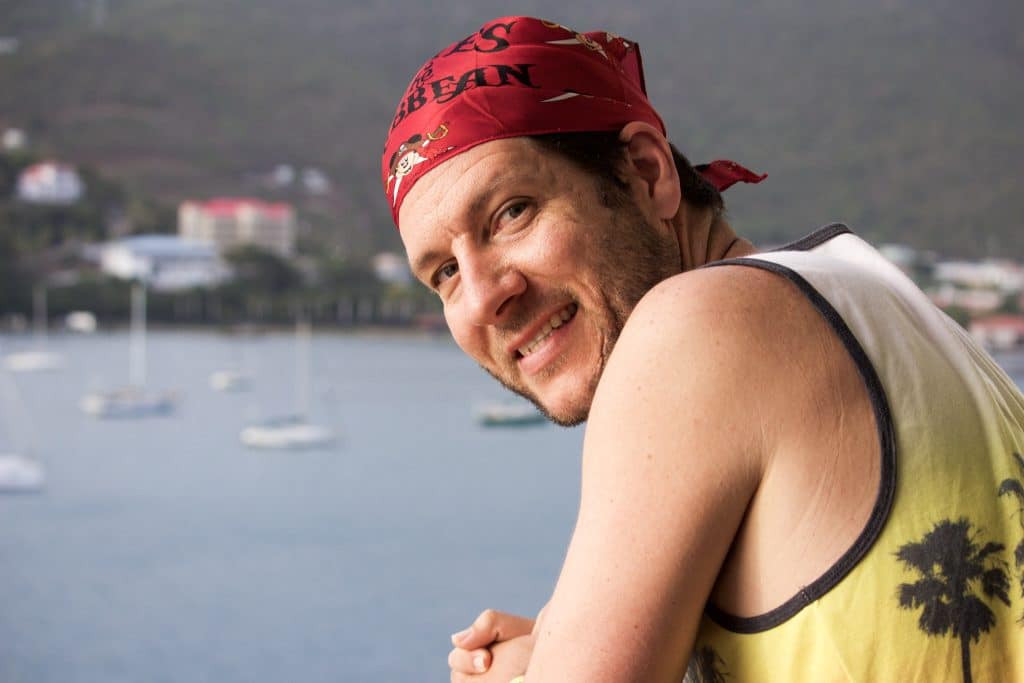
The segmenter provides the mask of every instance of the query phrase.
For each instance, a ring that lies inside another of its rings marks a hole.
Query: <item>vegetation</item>
[[[1023,138],[1018,131],[1024,116],[1024,80],[1019,77],[1024,50],[1024,5],[995,0],[966,3],[936,0],[924,12],[916,2],[881,0],[837,4],[798,0],[755,7],[735,0],[652,1],[638,8],[595,7],[580,0],[569,0],[557,6],[527,1],[518,9],[585,30],[609,28],[641,42],[650,96],[665,117],[671,138],[695,161],[731,157],[770,175],[765,184],[731,190],[728,199],[736,225],[762,243],[780,243],[832,220],[842,220],[873,241],[897,241],[955,256],[1002,255],[1024,260]],[[358,258],[398,246],[379,184],[379,154],[387,124],[412,72],[446,40],[455,40],[509,9],[495,0],[434,6],[367,5],[349,0],[226,0],[214,4],[198,0],[4,0],[4,34],[20,38],[20,51],[0,58],[0,124],[23,127],[44,152],[91,164],[135,192],[140,189],[173,207],[181,198],[228,194],[286,194],[262,185],[258,178],[279,163],[322,168],[333,181],[334,192],[324,197],[298,197],[301,213],[327,217],[310,223],[321,239]]]
[[[29,151],[0,155],[0,310],[27,310],[31,284],[66,261],[61,245],[135,232],[173,232],[181,199],[247,194],[295,203],[301,221],[300,260],[287,272],[252,254],[236,256],[270,280],[226,287],[218,295],[229,308],[262,296],[273,311],[301,292],[331,301],[396,298],[438,310],[429,296],[375,283],[365,265],[373,252],[401,249],[378,181],[381,143],[407,78],[446,40],[455,40],[509,10],[496,0],[403,8],[333,0],[136,0],[2,0],[3,35],[19,39],[17,52],[0,55],[0,130],[14,126],[28,133]],[[729,213],[738,229],[768,247],[801,236],[820,224],[841,219],[872,242],[895,241],[958,257],[1003,256],[1024,260],[1023,138],[1017,129],[1024,116],[1024,82],[1018,75],[1024,52],[1022,5],[991,0],[968,4],[937,0],[926,13],[908,0],[869,0],[840,7],[804,0],[754,7],[734,0],[652,1],[643,8],[595,8],[581,0],[567,0],[556,8],[529,0],[519,9],[585,30],[607,27],[642,43],[649,96],[664,115],[670,136],[691,159],[733,158],[770,175],[765,183],[728,192]],[[45,157],[70,161],[86,176],[87,200],[70,207],[31,207],[10,201],[17,172],[29,161]],[[332,182],[329,193],[309,193],[295,183],[270,183],[270,172],[280,164],[323,170]],[[79,282],[67,292],[101,297],[101,277]]]

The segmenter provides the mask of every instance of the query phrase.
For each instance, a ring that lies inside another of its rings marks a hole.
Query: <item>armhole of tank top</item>
[[[776,608],[754,617],[738,617],[719,609],[709,602],[705,610],[709,618],[727,630],[743,634],[759,633],[776,627],[793,617],[805,607],[822,597],[842,580],[863,558],[874,544],[887,521],[892,505],[896,484],[896,452],[894,427],[888,402],[881,382],[867,354],[838,312],[814,287],[795,271],[783,265],[754,258],[737,258],[712,263],[705,267],[732,265],[755,267],[778,274],[793,283],[823,317],[839,338],[854,362],[869,394],[877,429],[881,457],[878,493],[869,518],[864,528],[846,552],[818,578]]]

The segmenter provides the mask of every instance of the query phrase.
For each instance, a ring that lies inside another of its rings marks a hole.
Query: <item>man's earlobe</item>
[[[678,211],[681,200],[680,180],[668,139],[656,128],[647,122],[635,121],[624,126],[620,132],[620,139],[626,146],[626,159],[632,170],[646,186],[646,193],[660,219],[671,219]]]

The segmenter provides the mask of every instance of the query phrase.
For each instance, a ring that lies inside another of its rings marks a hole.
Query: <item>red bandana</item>
[[[630,121],[645,121],[665,133],[664,123],[647,99],[639,49],[635,43],[606,32],[581,34],[560,25],[528,17],[504,17],[487,23],[476,33],[445,48],[420,69],[401,100],[388,135],[382,160],[382,180],[395,223],[404,197],[415,182],[431,168],[474,146],[494,139],[552,133],[617,131]],[[697,169],[721,191],[737,182],[759,182],[764,178],[733,162],[717,161]]]

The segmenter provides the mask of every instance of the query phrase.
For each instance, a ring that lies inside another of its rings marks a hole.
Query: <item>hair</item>
[[[621,141],[617,132],[573,132],[538,135],[530,137],[545,149],[559,154],[598,179],[605,204],[609,206],[620,206],[628,197],[627,191],[628,185],[621,179],[619,167],[625,157],[626,143]],[[719,191],[709,182],[700,173],[676,147],[669,143],[680,180],[680,187],[684,201],[696,208],[709,208],[718,216],[724,212],[724,201]]]

